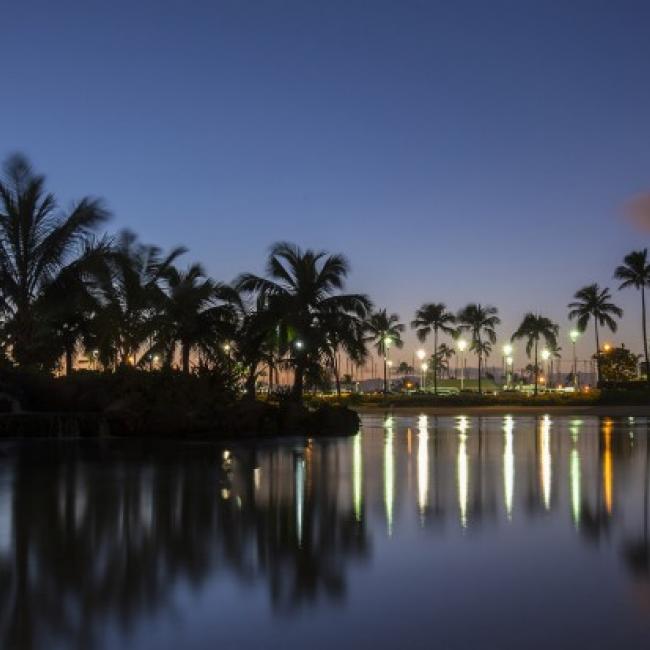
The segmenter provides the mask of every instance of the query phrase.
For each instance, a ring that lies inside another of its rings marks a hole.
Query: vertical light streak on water
[[[551,498],[552,470],[551,441],[551,421],[549,415],[544,415],[541,424],[541,430],[540,434],[541,438],[540,444],[541,466],[541,474],[542,490],[544,505],[547,510],[550,510]]]
[[[515,472],[513,444],[514,419],[510,416],[506,416],[504,420],[504,442],[503,465],[504,493],[504,501],[506,513],[508,520],[512,519]]]
[[[457,463],[457,473],[458,493],[459,511],[460,525],[464,530],[467,526],[467,515],[468,493],[469,473],[467,447],[467,436],[466,432],[469,427],[467,417],[461,416],[458,423],[459,439]]]
[[[393,445],[394,439],[392,419],[388,419],[385,424],[386,428],[384,446],[384,502],[388,536],[392,536],[393,524],[394,488],[395,477],[394,470],[394,450]]]
[[[354,437],[353,446],[353,461],[352,465],[353,483],[353,503],[355,518],[357,522],[361,521],[363,504],[363,467],[362,444],[362,433],[360,432]]]
[[[574,525],[578,528],[580,524],[581,510],[581,464],[580,455],[578,449],[574,447],[571,452],[570,459],[570,482],[571,490],[572,512],[572,517]]]
[[[302,547],[303,535],[304,498],[305,478],[305,461],[304,457],[300,456],[296,458],[295,471],[295,510],[296,528],[299,547]]]
[[[604,442],[603,461],[603,484],[605,507],[608,515],[612,515],[613,503],[613,461],[611,445],[612,439],[612,420],[608,419],[603,422],[603,436]]]
[[[426,509],[428,505],[429,471],[429,462],[428,441],[429,439],[427,415],[419,416],[418,425],[418,503],[420,512],[421,524],[424,523]]]

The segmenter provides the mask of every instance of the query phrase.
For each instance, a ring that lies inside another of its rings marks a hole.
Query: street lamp
[[[428,369],[428,364],[426,363],[422,363],[421,366],[421,387],[423,391],[425,389],[426,377],[426,373]]]
[[[507,368],[506,359],[512,355],[513,349],[511,344],[505,344],[502,349],[503,353],[503,365],[505,384],[508,385]]]
[[[572,343],[573,357],[573,379],[574,389],[577,389],[578,385],[577,368],[576,343],[580,335],[579,331],[575,329],[572,329],[569,334],[570,339]]]
[[[457,346],[461,355],[461,392],[464,388],[465,366],[466,361],[465,358],[465,354],[464,354],[466,350],[468,345],[467,341],[463,339],[459,339],[457,342]]]
[[[507,358],[506,356],[506,362],[507,374],[506,372],[507,380],[507,386],[509,387],[510,385],[511,377],[513,362],[513,358],[512,356],[508,356]]]
[[[548,361],[551,355],[550,351],[548,349],[544,349],[541,353],[541,356],[544,363],[544,376],[550,378],[549,376],[549,372]]]

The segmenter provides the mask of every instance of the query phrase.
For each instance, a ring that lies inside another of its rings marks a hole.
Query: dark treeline
[[[111,215],[101,200],[85,197],[64,212],[46,188],[44,177],[34,172],[25,158],[17,154],[6,161],[0,187],[0,296],[2,364],[51,372],[61,367],[70,375],[77,354],[86,354],[94,369],[111,371],[127,365],[147,370],[179,367],[183,373],[215,369],[227,372],[253,396],[258,378],[265,371],[271,390],[280,368],[293,370],[292,398],[301,400],[305,386],[328,387],[334,382],[340,392],[341,378],[339,360],[341,353],[355,365],[363,364],[371,344],[384,360],[384,391],[388,388],[386,362],[390,347],[401,348],[404,328],[398,315],[375,309],[367,295],[344,293],[350,263],[341,255],[302,249],[284,241],[271,246],[263,277],[244,272],[231,285],[211,280],[199,263],[180,267],[180,257],[187,252],[182,246],[168,251],[142,242],[129,230],[114,235],[100,234]],[[441,303],[425,303],[416,313],[412,326],[422,342],[432,335],[434,341],[433,372],[435,391],[440,369],[454,349],[438,341],[439,335],[469,335],[469,348],[478,359],[480,393],[482,369],[496,342],[497,308],[473,303],[453,314]],[[622,311],[611,302],[609,291],[594,285],[578,290],[569,312],[581,332],[594,322],[597,360],[600,365],[599,325],[614,329]],[[529,357],[534,352],[535,384],[538,378],[538,344],[542,339],[552,351],[557,349],[558,325],[538,314],[527,314],[512,339],[525,338]],[[641,289],[645,354],[647,360],[644,289],[650,281],[650,270],[646,251],[632,253],[615,272],[622,285]]]

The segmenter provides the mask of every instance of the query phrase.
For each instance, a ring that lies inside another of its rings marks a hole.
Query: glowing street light
[[[612,349],[612,347],[609,343],[605,343],[603,346],[603,351],[607,353],[608,352]]]
[[[462,357],[461,364],[461,392],[464,388],[465,367],[466,361],[465,356],[465,352],[468,346],[467,340],[462,339],[457,340],[457,346]]]
[[[572,329],[569,333],[569,337],[572,343],[573,357],[573,378],[574,390],[578,388],[577,366],[576,343],[581,333],[576,329]]]
[[[426,351],[423,349],[418,349],[416,353],[417,358],[422,362],[425,359],[426,355]]]
[[[506,359],[512,355],[513,349],[512,345],[508,344],[505,344],[502,349],[503,355],[503,362],[504,382],[506,386],[509,384],[508,377],[508,371],[506,361]]]
[[[300,350],[302,349],[304,345],[302,341],[301,340],[297,340],[296,339],[295,344],[296,349]]]

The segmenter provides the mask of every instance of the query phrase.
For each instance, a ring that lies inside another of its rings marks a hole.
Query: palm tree
[[[539,342],[543,339],[549,348],[553,349],[557,348],[557,338],[559,330],[559,326],[548,318],[541,315],[530,312],[525,314],[518,328],[512,336],[510,340],[526,339],[526,353],[529,358],[531,357],[531,352],[534,352],[534,394],[538,395],[539,368],[538,355],[538,348]]]
[[[140,243],[131,231],[123,231],[119,236],[113,251],[103,268],[96,272],[96,294],[98,305],[86,346],[97,348],[103,365],[137,363],[136,354],[148,343],[151,348],[165,303],[166,297],[163,288],[163,283],[174,261],[186,251],[179,246],[166,255],[157,247]]]
[[[486,341],[492,344],[496,343],[496,334],[495,327],[501,322],[499,317],[497,308],[489,305],[485,306],[475,303],[470,303],[458,313],[456,317],[458,325],[460,331],[469,331],[472,342],[471,347],[477,355],[478,359],[478,388],[479,394],[482,394],[482,385],[481,381],[482,369],[482,361],[485,351],[483,343]]]
[[[387,366],[387,355],[390,347],[403,348],[403,342],[401,338],[401,333],[405,330],[405,326],[400,321],[399,315],[394,313],[389,315],[385,308],[372,313],[366,322],[365,327],[366,335],[365,340],[370,343],[374,344],[378,354],[383,358],[383,391],[385,395],[388,391]]]
[[[228,287],[217,284],[207,277],[202,267],[198,264],[193,264],[184,272],[170,265],[165,274],[165,281],[167,288],[160,319],[161,327],[158,336],[168,354],[172,354],[177,342],[181,348],[181,365],[183,373],[190,374],[190,353],[194,348],[211,353],[234,334],[236,317],[235,309],[226,300],[231,292]]]
[[[38,309],[46,303],[40,299],[63,272],[79,258],[94,229],[108,218],[109,214],[99,199],[84,198],[76,203],[69,212],[60,213],[54,195],[45,191],[45,177],[35,174],[24,156],[16,155],[7,160],[4,166],[4,178],[0,180],[0,283],[4,313],[7,322],[7,331],[11,336],[12,356],[20,365],[43,364],[43,350],[49,348],[50,334],[43,326],[48,316]]]
[[[598,381],[600,379],[600,355],[599,326],[605,326],[615,333],[617,329],[617,324],[613,317],[622,317],[624,311],[611,302],[611,295],[608,288],[601,288],[595,283],[584,287],[574,294],[575,301],[568,304],[569,312],[568,316],[570,320],[577,319],[577,326],[580,331],[584,332],[590,320],[593,318],[595,338]]]
[[[648,351],[646,320],[645,293],[645,288],[650,286],[650,262],[648,262],[648,252],[646,248],[641,251],[634,251],[625,256],[623,265],[618,266],[615,271],[614,276],[616,279],[623,280],[618,289],[623,289],[629,287],[633,287],[641,291],[642,328],[642,332],[646,372],[646,381],[650,383],[650,361]]]
[[[443,342],[439,345],[438,350],[436,357],[441,369],[446,370],[447,377],[449,378],[450,374],[449,367],[449,363],[456,353],[454,347],[447,344]]]
[[[305,371],[321,359],[328,336],[336,334],[332,328],[344,322],[352,329],[351,322],[360,322],[366,317],[371,305],[370,300],[363,294],[340,294],[349,271],[349,263],[345,257],[337,254],[329,255],[325,251],[303,250],[291,243],[281,242],[272,246],[267,261],[267,278],[245,273],[236,282],[238,290],[255,292],[266,296],[269,309],[276,317],[281,333],[280,339],[289,355],[289,361],[294,369],[294,383],[292,389],[292,399],[302,402]]]
[[[456,317],[452,313],[448,312],[444,303],[425,303],[416,311],[415,318],[411,323],[411,328],[415,329],[419,341],[424,343],[429,334],[434,333],[434,352],[433,356],[434,364],[433,374],[434,378],[434,394],[437,394],[438,366],[438,331],[451,335],[456,331],[453,325],[456,321]]]

